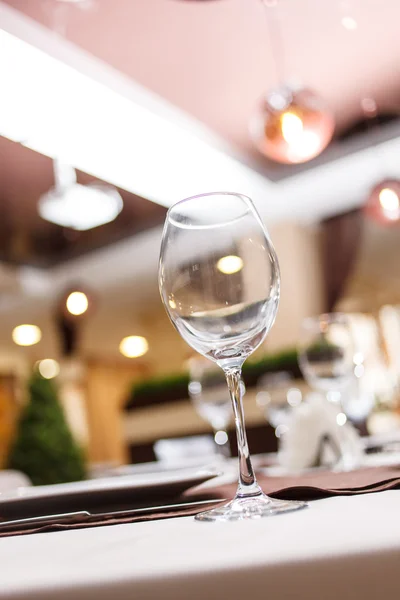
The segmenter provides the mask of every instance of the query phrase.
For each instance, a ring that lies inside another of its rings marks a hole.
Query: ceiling
[[[339,136],[361,118],[360,98],[374,97],[381,112],[398,113],[400,108],[400,46],[398,42],[399,0],[380,0],[280,0],[277,9],[269,9],[268,22],[261,0],[225,0],[202,2],[179,0],[86,0],[83,4],[68,5],[52,0],[6,0],[0,4],[12,7],[46,28],[49,48],[53,44],[59,55],[94,68],[92,72],[130,93],[136,83],[153,95],[149,101],[155,110],[168,108],[166,114],[201,133],[215,145],[247,167],[245,177],[254,177],[258,208],[267,221],[287,219],[310,221],[359,205],[382,170],[389,169],[400,176],[400,122],[389,123],[376,134],[365,133],[333,144],[321,157],[302,166],[288,167],[268,163],[254,148],[248,134],[248,121],[264,92],[279,83],[269,31],[281,32],[282,43],[279,64],[285,78],[298,80],[320,93],[334,112]],[[20,145],[0,137],[0,221],[0,260],[30,268],[10,271],[0,268],[0,291],[13,290],[12,297],[0,296],[0,312],[14,315],[15,322],[26,313],[29,303],[54,293],[72,280],[83,281],[95,289],[105,286],[111,295],[126,294],[132,306],[143,301],[149,291],[156,294],[156,272],[161,230],[166,208],[128,191],[129,185],[118,187],[124,199],[124,210],[114,223],[78,234],[43,222],[36,214],[36,203],[41,194],[52,185],[51,159]],[[99,128],[99,147],[105,152],[105,165],[115,161],[115,149],[101,139],[101,126],[110,125],[106,114]],[[88,167],[77,172],[80,183],[88,183],[97,173]],[[390,140],[385,153],[369,152],[368,147],[380,141]],[[135,178],[135,162],[127,149],[124,169]],[[357,23],[357,30],[345,30],[340,19],[350,15]],[[73,44],[64,49],[63,39],[50,33],[65,24],[64,37]],[[164,184],[159,170],[153,168],[152,180]],[[176,182],[183,173],[179,168],[170,175]],[[196,184],[202,180],[202,164],[192,166],[200,173]],[[122,73],[127,79],[119,82],[117,75]],[[117,72],[106,71],[109,65]]]
[[[265,9],[260,0],[225,0],[202,2],[179,0],[89,0],[81,7],[77,4],[62,6],[55,0],[5,0],[8,4],[50,28],[55,28],[57,9],[65,11],[66,37],[75,44],[190,114],[237,148],[260,160],[248,137],[248,121],[263,93],[278,83]],[[400,109],[400,46],[398,42],[398,24],[400,20],[400,3],[396,0],[383,0],[331,0],[281,0],[277,9],[268,8],[269,20],[280,23],[283,57],[283,76],[289,79],[295,78],[319,92],[335,112],[339,129],[347,126],[360,116],[360,97],[373,96],[382,110]],[[341,23],[342,16],[352,16],[359,27],[352,31],[346,30]]]
[[[17,265],[27,265],[35,267],[50,267],[131,236],[164,222],[166,211],[164,207],[148,201],[120,189],[124,204],[122,211],[113,222],[87,231],[75,231],[52,224],[40,218],[36,209],[38,199],[54,185],[52,161],[48,158],[21,145],[0,137],[0,204],[2,217],[0,224],[0,261]],[[86,174],[78,172],[78,183],[86,184],[97,180]]]
[[[123,122],[113,124],[116,110],[97,115],[99,129],[106,127],[104,142],[99,137],[103,166],[100,172],[88,149],[84,160],[74,166],[130,191],[166,205],[183,197],[213,189],[235,189],[252,196],[262,215],[269,221],[308,216],[315,220],[361,203],[381,169],[364,155],[358,165],[340,159],[356,154],[378,142],[384,129],[375,136],[368,132],[333,143],[320,157],[303,165],[291,166],[277,165],[267,160],[256,151],[249,137],[249,120],[265,91],[274,87],[283,79],[300,81],[322,95],[335,114],[338,137],[361,118],[361,98],[374,97],[381,113],[398,114],[400,107],[400,48],[397,30],[400,14],[398,0],[385,0],[385,11],[379,0],[336,0],[331,2],[280,0],[275,8],[265,8],[261,0],[225,0],[202,2],[182,0],[88,0],[70,4],[54,0],[5,0],[0,6],[16,9],[15,15],[25,15],[47,34],[32,26],[28,41],[135,101],[143,101],[153,111],[237,160],[221,175],[222,167],[210,176],[214,162],[203,163],[200,148],[188,150],[171,165],[168,144],[157,139],[157,123],[145,136],[141,151],[139,142],[134,149],[131,140],[139,137],[127,113],[125,123],[131,126],[128,137],[113,137],[113,130],[123,129]],[[85,119],[90,118],[91,106],[84,107],[84,91],[80,99],[82,116],[73,136],[83,145],[85,136],[93,138],[93,124],[85,131]],[[386,128],[383,138],[400,140],[400,119]],[[27,23],[13,18],[13,33],[26,39]],[[157,177],[149,172],[145,186],[138,183],[142,171],[149,167],[153,158]],[[351,17],[357,24],[357,29],[349,31],[342,26],[342,17]],[[114,162],[124,162],[125,177],[115,178]],[[394,171],[398,168],[391,145],[386,166]],[[29,100],[20,106],[23,114],[29,111]],[[113,143],[121,146],[117,160],[113,151]],[[176,144],[184,147],[188,139],[178,137]],[[32,90],[40,103],[40,90]],[[10,15],[3,11],[2,18],[5,23]],[[363,185],[356,184],[363,172]],[[76,147],[70,160],[80,152]],[[54,35],[62,26],[63,35]],[[54,103],[63,99],[55,95]],[[110,167],[104,174],[104,163]]]

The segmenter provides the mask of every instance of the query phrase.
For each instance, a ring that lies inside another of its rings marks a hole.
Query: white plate
[[[218,457],[211,457],[207,461],[207,457],[202,459],[196,458],[190,458],[171,461],[157,461],[138,464],[125,465],[110,469],[106,476],[117,476],[140,475],[153,475],[161,473],[178,473],[201,470],[212,471],[219,471],[223,470],[223,463],[225,462]]]
[[[131,508],[140,505],[150,505],[160,499],[177,497],[183,492],[191,487],[198,485],[218,475],[217,470],[209,468],[199,469],[190,469],[152,473],[144,473],[115,477],[102,478],[62,484],[19,488],[15,490],[0,493],[0,517],[5,518],[15,517],[19,518],[65,511],[88,510],[93,512],[107,510],[116,507],[120,509]]]

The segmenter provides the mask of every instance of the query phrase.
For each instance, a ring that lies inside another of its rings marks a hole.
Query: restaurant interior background
[[[288,403],[288,390],[300,390],[303,399],[309,390],[298,369],[296,353],[303,318],[337,310],[348,313],[358,350],[349,416],[363,432],[391,431],[399,427],[400,335],[400,121],[400,46],[398,42],[399,2],[376,0],[264,0],[8,0],[0,3],[0,274],[0,459],[3,469],[17,435],[19,416],[29,399],[28,382],[34,369],[54,379],[71,431],[84,450],[90,467],[155,460],[155,441],[212,433],[210,425],[200,417],[188,397],[188,370],[193,354],[170,323],[158,295],[157,272],[162,228],[168,206],[190,195],[212,191],[235,191],[251,196],[268,228],[279,257],[282,278],[281,301],[275,326],[254,356],[247,375],[245,405],[250,444],[253,452],[275,451],[280,432],[270,425],[263,401],[262,378],[269,372],[269,401]],[[50,189],[65,200],[76,182],[99,194],[98,200],[82,192],[52,213]],[[291,83],[292,104],[282,104],[282,88]],[[289,374],[282,385],[271,373]]]

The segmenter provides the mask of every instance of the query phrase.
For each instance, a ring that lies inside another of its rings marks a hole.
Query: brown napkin
[[[353,495],[376,492],[392,489],[400,488],[400,466],[365,468],[347,472],[316,471],[311,473],[296,476],[274,477],[259,474],[257,478],[259,483],[265,492],[275,498],[291,500],[314,500],[339,495]],[[149,514],[118,518],[112,517],[104,517],[100,518],[94,514],[88,519],[66,524],[58,524],[34,526],[30,529],[6,532],[0,532],[0,537],[35,533],[60,531],[99,526],[130,523],[175,517],[195,515],[206,508],[193,507],[165,512],[156,512]],[[188,491],[177,502],[205,499],[216,499],[215,506],[220,505],[220,498],[233,498],[236,490],[236,484],[230,484],[204,490],[196,488]],[[215,505],[208,505],[206,510],[211,508]]]
[[[269,476],[258,474],[257,479],[264,492],[274,498],[289,500],[302,500],[309,501],[339,495],[343,496],[370,493],[392,489],[400,488],[400,465],[396,466],[360,468],[356,470],[344,472],[335,472],[328,470],[320,470],[298,475],[282,476]],[[233,497],[236,490],[236,484],[228,484],[210,489],[211,494],[216,494],[220,497]],[[188,490],[185,495],[190,497],[197,496],[199,490]]]

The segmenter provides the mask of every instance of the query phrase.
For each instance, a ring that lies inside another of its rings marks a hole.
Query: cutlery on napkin
[[[4,521],[0,524],[0,537],[44,532],[59,531],[117,524],[125,524],[143,521],[185,516],[192,516],[226,501],[222,498],[233,498],[236,492],[236,484],[227,484],[209,488],[195,487],[181,495],[181,503],[119,511],[89,514],[84,511],[77,513],[74,518],[71,513],[62,515],[50,515],[48,522],[34,519],[18,527],[18,520],[14,524]],[[257,479],[263,490],[270,496],[281,499],[310,501],[335,496],[344,495],[348,496],[383,491],[393,489],[400,489],[400,466],[362,468],[352,471],[335,472],[327,470],[319,470],[291,476],[269,476],[259,472]]]
[[[136,520],[155,519],[166,518],[174,513],[172,516],[196,513],[218,503],[226,501],[225,498],[217,499],[213,498],[212,500],[197,500],[158,506],[145,507],[127,510],[103,512],[104,513],[91,513],[88,511],[83,511],[17,519],[0,521],[0,537],[4,535],[17,535],[25,533],[35,533],[41,531],[46,531],[104,525],[117,523],[132,522]]]

